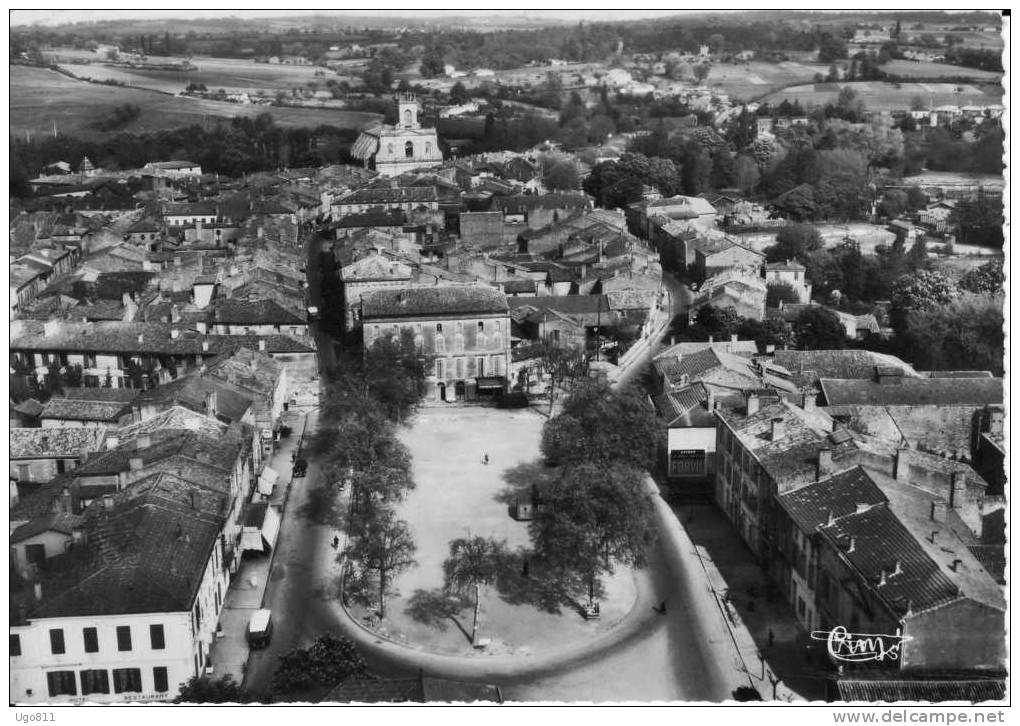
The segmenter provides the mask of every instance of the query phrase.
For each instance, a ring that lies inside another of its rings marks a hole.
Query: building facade
[[[369,129],[363,132],[352,147],[352,155],[385,176],[398,176],[402,173],[424,167],[433,167],[442,164],[443,156],[439,146],[436,130],[432,128],[423,128],[420,121],[421,105],[412,95],[403,95],[397,98],[397,123],[391,126],[384,124]]]
[[[365,348],[369,348],[378,340],[388,337],[398,339],[410,334],[418,348],[431,363],[426,381],[428,398],[440,401],[470,400],[505,389],[510,361],[510,317],[506,296],[497,289],[484,286],[456,286],[373,291],[362,295],[362,319]]]

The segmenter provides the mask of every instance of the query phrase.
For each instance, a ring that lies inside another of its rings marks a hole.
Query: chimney
[[[871,505],[864,503],[857,502],[855,506],[855,510],[857,514],[867,511]]]
[[[804,391],[802,394],[802,409],[806,411],[814,411],[816,407],[816,395],[814,391]]]
[[[217,417],[217,395],[216,391],[210,391],[205,394],[205,415],[209,418],[215,420]]]
[[[196,325],[197,325],[197,331],[203,335],[207,333],[207,323],[204,321],[198,321]]]
[[[782,438],[785,433],[785,421],[781,418],[776,417],[771,420],[771,441],[775,442]]]
[[[70,490],[67,486],[62,488],[61,495],[61,508],[64,513],[72,514],[72,500]]]
[[[818,451],[817,468],[817,475],[816,479],[820,480],[831,474],[833,466],[832,457],[832,450],[829,448],[823,448]]]
[[[37,601],[41,601],[43,597],[43,590],[42,583],[38,581],[34,582],[33,590],[34,596]]]
[[[140,471],[143,467],[143,459],[139,457],[133,457],[129,459],[129,467],[130,471]]]
[[[192,509],[197,509],[196,492],[190,490],[189,497],[190,505]]]
[[[267,349],[267,344],[265,339],[260,337],[259,342],[259,351],[264,353]],[[254,361],[253,364],[254,366]]]
[[[855,551],[856,545],[856,537],[852,536],[849,539],[849,543],[846,552],[851,553]]]
[[[887,581],[885,569],[883,567],[880,572],[877,584],[880,587],[885,585]]]
[[[757,413],[760,407],[760,399],[757,394],[751,393],[746,397],[746,415],[751,416]]]
[[[180,329],[176,328],[172,328],[170,332],[170,336],[171,340],[175,340],[179,338],[181,333]]]
[[[937,540],[938,535],[938,531],[936,530],[932,530],[930,535],[927,539],[933,544],[935,544]]]
[[[836,518],[833,510],[831,509],[827,510],[826,526],[832,526],[835,522]]]
[[[88,446],[82,446],[79,450],[79,460],[80,464],[86,463],[90,455],[90,450]]]
[[[264,238],[264,227],[260,225],[261,226],[258,226],[256,231],[257,237],[260,240]]]
[[[105,441],[105,447],[107,450],[111,450],[115,448],[119,445],[119,440],[118,436],[114,435],[107,435]]]
[[[894,564],[894,568],[890,574],[890,576],[897,576],[902,574],[902,569],[901,560],[897,559]]]
[[[738,335],[736,334],[731,334],[730,342],[734,344],[738,341]]]
[[[109,510],[113,510],[113,496],[107,493],[103,495],[103,505],[104,509]]]
[[[137,338],[137,341],[139,345],[143,344],[144,342],[144,334],[140,333]]]
[[[710,335],[708,341],[709,345],[712,345],[714,341],[714,337]]]
[[[182,257],[179,255],[175,255],[173,259],[173,263],[175,268],[180,268],[182,265]]]
[[[908,460],[909,454],[909,449],[905,447],[897,448],[895,464],[894,478],[898,481],[907,481],[909,474],[909,464]]]
[[[958,572],[962,565],[962,560],[958,559],[954,559],[950,565],[950,569],[954,572]]]
[[[81,543],[84,539],[84,531],[80,528],[76,527],[72,529],[72,542],[76,544]]]
[[[174,304],[171,307],[171,323],[178,323],[181,319],[181,313],[178,305]]]
[[[965,502],[966,490],[966,472],[960,471],[956,471],[952,473],[952,478],[949,502],[950,507],[956,509],[962,508]]]
[[[944,500],[936,499],[931,503],[931,520],[937,522],[945,524],[947,512],[947,504]]]
[[[710,412],[715,410],[715,398],[714,393],[712,389],[708,389],[707,393],[706,404],[706,410]]]
[[[128,485],[128,476],[127,472],[120,471],[117,475],[117,490],[120,491],[126,489]]]
[[[1004,411],[1002,407],[997,406],[989,408],[989,415],[988,432],[991,434],[1002,435],[1004,430]]]
[[[209,350],[209,341],[207,340],[203,340],[202,343],[202,351],[204,352],[208,352]]]
[[[151,445],[151,437],[147,435],[137,437],[136,444],[136,450],[143,450],[148,449]]]

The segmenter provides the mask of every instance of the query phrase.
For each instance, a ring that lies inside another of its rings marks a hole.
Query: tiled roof
[[[532,293],[536,292],[536,281],[528,279],[514,279],[504,281],[500,283],[506,293]]]
[[[79,458],[83,449],[93,452],[100,449],[104,440],[105,428],[81,427],[51,427],[47,428],[18,428],[10,429],[10,459]]]
[[[241,345],[258,349],[260,340],[266,340],[268,353],[315,352],[310,345],[311,339],[303,342],[284,334],[257,336],[217,335],[198,335],[190,331],[182,331],[178,338],[172,338],[170,330],[180,327],[169,323],[113,322],[77,323],[62,321],[58,329],[49,336],[45,335],[43,321],[23,320],[11,322],[10,350],[37,351],[62,351],[75,352],[90,351],[127,354],[156,353],[185,355],[216,354]],[[203,342],[209,342],[209,351],[203,350]]]
[[[826,524],[830,516],[835,519],[857,512],[858,505],[869,506],[883,504],[888,501],[882,491],[862,467],[858,466],[822,480],[782,494],[778,501],[802,531],[813,536],[817,527]]]
[[[490,286],[467,286],[431,287],[373,291],[362,295],[363,316],[366,321],[370,319],[392,317],[463,314],[475,314],[508,313],[508,300],[504,293]]]
[[[532,195],[519,195],[507,197],[493,197],[492,209],[497,209],[509,214],[523,213],[536,208],[545,209],[585,209],[590,206],[590,200],[588,196],[582,193],[562,193],[558,194]]]
[[[608,301],[604,295],[563,295],[561,296],[545,296],[509,298],[508,303],[512,311],[524,308],[532,308],[537,311],[547,310],[554,310],[567,315],[587,314],[594,315],[600,312],[609,313]]]
[[[666,349],[656,357],[678,356],[683,357],[710,348],[716,348],[732,354],[752,356],[758,353],[757,344],[754,340],[721,340],[710,342],[706,341],[690,342],[680,342]]]
[[[99,421],[115,423],[119,417],[129,410],[129,405],[121,402],[93,401],[64,398],[52,398],[47,402],[39,418],[50,419],[87,421]]]
[[[807,268],[795,259],[782,262],[777,262],[767,263],[764,268],[768,271],[774,271],[772,270],[783,271],[787,270],[794,271],[803,271]]]
[[[253,301],[232,298],[219,300],[214,303],[212,314],[212,322],[219,324],[242,325],[278,325],[283,326],[306,325],[306,320],[286,309],[274,300],[261,299]]]
[[[1003,404],[1003,380],[999,378],[937,379],[929,378],[912,378],[904,377],[894,384],[883,384],[873,380],[843,380],[831,378],[820,378],[820,384],[828,405],[968,405]]]
[[[650,290],[612,290],[605,293],[610,310],[630,310],[639,309],[647,311],[654,302],[657,297],[657,292]]]
[[[1002,701],[1006,698],[1005,681],[1001,679],[976,679],[950,678],[938,680],[902,679],[886,679],[837,679],[836,684],[841,700],[847,702],[937,702],[958,701],[968,701],[972,703],[979,703],[987,701]]]
[[[389,205],[415,203],[427,204],[437,202],[437,194],[434,186],[405,187],[369,187],[357,190],[338,200],[335,204],[342,205]]]
[[[809,351],[787,350],[776,350],[772,361],[777,365],[781,366],[808,383],[815,383],[819,378],[864,379],[873,377],[875,366],[894,366],[904,371],[904,376],[917,377],[917,374],[909,364],[894,356],[855,349],[847,350],[817,350]]]
[[[220,469],[226,472],[232,471],[240,452],[251,443],[250,428],[238,424],[223,430],[215,437],[208,436],[208,428],[196,430],[169,430],[147,431],[140,426],[133,429],[136,434],[134,440],[124,440],[115,448],[97,453],[74,472],[79,476],[111,475],[130,470],[130,461],[134,458],[141,459],[144,468],[169,458],[178,456]],[[150,435],[150,444],[144,448],[138,448],[138,435]]]
[[[52,512],[45,516],[36,518],[17,528],[10,536],[10,542],[15,543],[20,542],[41,533],[48,531],[54,531],[70,535],[76,529],[81,527],[84,520],[81,516],[62,512]]]
[[[229,428],[228,424],[209,418],[204,414],[182,406],[174,405],[150,418],[120,427],[117,431],[117,436],[123,441],[135,439],[141,436],[163,435],[172,432],[193,432],[214,439],[223,436]]]
[[[849,514],[819,528],[823,536],[848,559],[862,578],[870,584],[872,590],[896,613],[919,612],[949,603],[960,597],[959,589],[939,568],[904,525],[886,505],[878,505],[863,511]],[[901,572],[892,575],[898,562]],[[881,584],[880,575],[885,572],[885,584]]]
[[[53,570],[43,582],[44,599],[28,613],[30,618],[82,617],[134,613],[189,612],[224,523],[228,503],[226,497],[204,489],[171,474],[159,473],[115,495],[112,508],[107,509],[100,499],[86,510],[86,545],[64,557],[66,561],[54,563]]]
[[[143,406],[150,405],[163,406],[177,404],[201,413],[205,411],[206,394],[216,393],[216,415],[232,422],[240,420],[252,405],[253,401],[251,397],[239,393],[217,381],[194,374],[183,376],[144,392],[139,396],[138,403]]]
[[[33,398],[29,398],[11,407],[17,412],[27,416],[38,417],[45,408],[44,404]]]
[[[369,212],[343,215],[337,223],[337,227],[342,228],[385,227],[393,227],[402,226],[407,219],[403,210],[389,210],[380,208]]]

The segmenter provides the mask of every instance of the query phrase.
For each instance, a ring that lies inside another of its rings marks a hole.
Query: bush
[[[780,307],[780,303],[789,304],[795,304],[800,303],[800,298],[798,294],[791,284],[787,282],[781,282],[768,285],[766,300],[766,306],[770,308],[776,308]]]

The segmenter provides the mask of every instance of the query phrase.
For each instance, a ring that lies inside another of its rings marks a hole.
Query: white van
[[[262,648],[269,644],[273,628],[271,609],[260,609],[254,612],[250,620],[247,632],[247,639],[250,649],[256,649]]]

